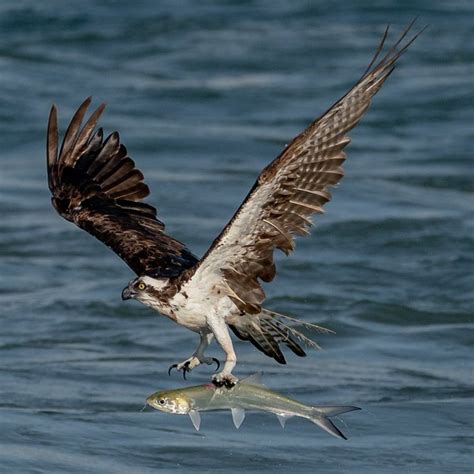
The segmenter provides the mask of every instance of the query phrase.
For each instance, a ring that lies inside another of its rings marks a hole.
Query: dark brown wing
[[[165,234],[163,223],[156,218],[156,209],[140,201],[150,193],[148,187],[143,181],[143,174],[135,167],[135,163],[127,154],[126,148],[120,143],[118,133],[114,132],[104,142],[102,128],[94,133],[94,129],[105,106],[101,104],[81,129],[82,120],[91,101],[89,97],[84,101],[75,114],[65,134],[61,148],[58,153],[58,132],[56,107],[52,107],[49,119],[47,138],[47,156],[48,182],[52,195],[52,204],[60,215],[96,237],[117,253],[130,267],[136,274],[163,277],[178,276],[182,271],[195,265],[198,260],[182,243]]]
[[[184,273],[180,278],[186,286],[203,285],[224,291],[242,312],[259,314],[265,295],[259,281],[271,282],[275,275],[273,252],[276,247],[287,254],[294,249],[294,236],[308,234],[312,215],[323,213],[323,205],[331,199],[330,188],[338,183],[343,175],[342,165],[346,157],[344,149],[350,140],[347,134],[359,121],[369,106],[372,98],[381,87],[393,70],[398,59],[418,35],[402,46],[403,41],[411,27],[412,23],[378,63],[376,61],[382,51],[388,32],[388,27],[375,56],[365,73],[352,89],[289,144],[279,157],[263,170],[251,191],[234,216],[214,242],[204,257],[195,267]]]

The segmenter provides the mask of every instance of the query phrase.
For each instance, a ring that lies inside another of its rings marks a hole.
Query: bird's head
[[[157,279],[146,276],[141,276],[129,282],[128,286],[123,289],[122,294],[122,300],[135,299],[149,306],[154,306],[168,283],[168,279]]]

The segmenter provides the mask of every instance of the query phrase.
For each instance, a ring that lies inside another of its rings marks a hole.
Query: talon
[[[171,372],[173,369],[177,369],[177,364],[174,364],[170,366],[168,370],[168,375],[171,376]]]
[[[218,374],[214,376],[213,375],[212,382],[216,387],[221,387],[225,386],[227,390],[228,389],[232,389],[236,384],[239,380],[234,376],[230,374],[221,375],[223,374]]]
[[[178,371],[182,371],[183,377],[184,380],[188,380],[186,378],[186,373],[192,372],[192,368],[190,368],[191,363],[189,360],[179,364],[174,364],[169,367],[168,371],[168,375],[170,376],[173,369],[175,369]]]
[[[224,384],[225,383],[221,380],[212,379],[212,383],[217,387],[222,387]]]
[[[213,357],[212,360],[213,361],[215,362],[217,366],[215,370],[216,373],[219,370],[220,366],[220,361],[216,358]]]

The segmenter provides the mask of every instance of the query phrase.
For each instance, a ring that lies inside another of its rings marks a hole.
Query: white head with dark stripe
[[[141,276],[129,282],[128,286],[123,289],[122,294],[122,300],[135,299],[148,306],[154,307],[159,306],[162,301],[167,298],[164,290],[169,287],[169,278],[164,278],[158,279],[147,276]]]

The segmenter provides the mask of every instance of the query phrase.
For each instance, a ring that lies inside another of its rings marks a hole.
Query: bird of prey
[[[232,373],[237,362],[229,329],[241,340],[249,341],[259,350],[283,365],[286,361],[279,345],[285,345],[300,357],[305,355],[301,342],[312,345],[312,341],[289,325],[289,318],[262,307],[265,297],[261,283],[273,281],[276,272],[273,256],[275,248],[289,254],[294,248],[294,237],[308,234],[312,215],[323,213],[323,206],[331,199],[330,188],[338,183],[343,175],[342,165],[346,157],[344,150],[350,141],[347,134],[359,121],[367,110],[372,99],[392,72],[398,59],[421,32],[406,41],[412,22],[390,49],[384,47],[388,34],[387,28],[373,58],[364,74],[347,93],[287,145],[276,159],[263,169],[244,201],[202,258],[198,258],[182,243],[166,233],[164,224],[157,218],[155,208],[141,201],[150,193],[142,175],[115,131],[104,140],[102,128],[94,131],[105,104],[100,105],[82,127],[83,118],[92,99],[85,100],[74,115],[59,147],[56,106],[51,107],[47,135],[47,156],[48,182],[52,195],[52,204],[59,214],[102,241],[120,256],[137,275],[122,292],[122,300],[135,299],[200,335],[200,342],[195,352],[187,359],[170,367],[186,373],[202,363],[211,364],[214,360],[205,356],[205,350],[214,337],[225,352],[225,362],[222,371],[214,375],[213,380],[217,385],[232,386],[238,380]]]

